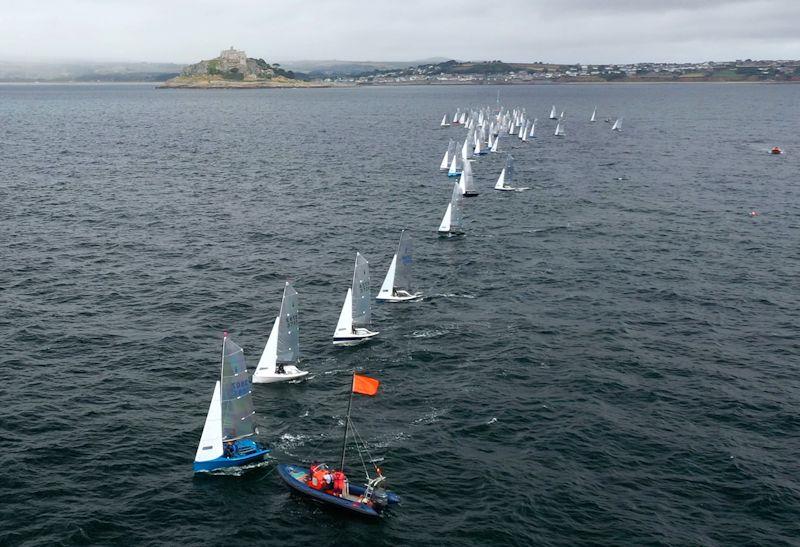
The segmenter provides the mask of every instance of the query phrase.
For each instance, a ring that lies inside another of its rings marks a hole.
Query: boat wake
[[[210,471],[194,471],[197,475],[220,476],[240,477],[250,471],[260,468],[269,467],[272,463],[270,459],[266,459],[261,461],[239,466],[233,467],[218,468]]]

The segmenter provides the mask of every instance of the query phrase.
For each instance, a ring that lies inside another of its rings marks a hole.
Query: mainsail
[[[286,282],[279,318],[279,324],[277,350],[277,362],[282,363],[293,363],[299,359],[299,328],[297,298],[297,293],[293,288],[289,282]]]
[[[256,435],[255,416],[251,394],[251,382],[247,370],[242,348],[232,341],[226,336],[223,341],[223,353],[221,371],[221,407],[223,440],[228,441]]]
[[[506,160],[505,169],[504,167],[505,173],[504,184],[507,185],[513,182],[514,166],[514,159],[512,155],[508,154]]]
[[[412,267],[413,259],[412,255],[413,251],[412,241],[406,230],[402,230],[396,256],[396,262],[394,280],[394,289],[402,289],[410,292],[412,288]]]
[[[368,327],[370,324],[370,283],[368,261],[359,253],[357,253],[352,284],[352,325],[354,328],[359,327]]]

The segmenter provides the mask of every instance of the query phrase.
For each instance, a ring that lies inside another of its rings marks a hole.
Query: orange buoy
[[[771,149],[771,154],[782,154],[782,150],[778,147],[776,146]]]

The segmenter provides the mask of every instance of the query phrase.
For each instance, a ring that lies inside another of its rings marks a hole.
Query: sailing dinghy
[[[297,366],[300,357],[299,346],[299,329],[297,299],[297,293],[289,282],[286,282],[279,315],[275,320],[266,345],[252,379],[253,383],[272,383],[285,381],[298,380],[308,375],[308,371],[299,370]]]
[[[386,479],[371,457],[365,444],[356,430],[350,417],[351,413],[353,394],[372,396],[376,395],[380,384],[379,380],[354,372],[350,389],[340,464],[337,469],[331,469],[327,464],[315,462],[309,467],[299,465],[281,464],[277,466],[278,474],[287,486],[297,493],[329,507],[345,510],[365,517],[378,518],[386,508],[400,503],[400,497],[393,492],[386,490]],[[349,429],[353,429],[353,439],[367,479],[363,485],[351,484],[344,469]],[[366,460],[374,467],[375,476],[371,477],[366,464]]]
[[[554,134],[554,136],[558,136],[561,137],[565,136],[565,133],[561,122],[559,121],[557,124]]]
[[[555,104],[554,106],[553,104],[549,117],[551,119],[557,119],[556,110]]]
[[[221,370],[221,377],[216,383],[196,454],[193,467],[195,473],[237,468],[262,461],[270,451],[252,439],[258,433],[255,422],[255,416],[251,395],[251,387],[242,348],[230,340],[227,331],[223,336],[223,344]]]
[[[592,113],[591,117],[589,121],[592,122],[596,122],[596,114],[597,108],[595,107]]]
[[[524,187],[516,188],[508,185],[513,182],[514,166],[514,158],[509,154],[506,159],[506,164],[502,170],[494,189],[501,191],[520,191],[527,190],[530,188]]]
[[[454,155],[455,147],[455,143],[452,138],[449,141],[448,147],[446,151],[440,164],[440,171],[447,171],[449,167],[450,159]]]
[[[617,118],[612,127],[612,131],[622,131],[622,118]]]
[[[463,234],[463,198],[459,184],[455,183],[451,194],[451,198],[438,230],[439,235],[444,236],[454,236]]]
[[[422,294],[412,289],[413,246],[407,231],[403,229],[397,251],[393,257],[389,269],[378,294],[377,299],[382,301],[395,302],[403,302],[418,299]]]
[[[463,197],[474,197],[480,195],[475,188],[474,181],[474,176],[472,170],[471,163],[469,160],[465,160],[463,170],[459,182]]]
[[[380,333],[369,330],[370,322],[370,283],[368,261],[357,252],[353,278],[351,286],[348,290],[333,337],[333,344],[347,346],[359,344],[379,334]]]
[[[450,127],[450,123],[448,123],[447,118],[447,114],[444,114],[444,115],[440,124],[440,127],[443,128]]]

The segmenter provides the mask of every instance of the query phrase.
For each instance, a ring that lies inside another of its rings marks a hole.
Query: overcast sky
[[[187,63],[216,56],[225,47],[232,46],[269,61],[322,59],[406,61],[438,56],[466,60],[544,61],[596,63],[676,60],[681,61],[800,58],[800,0],[183,0],[1,0],[0,9],[0,60],[113,60]]]

